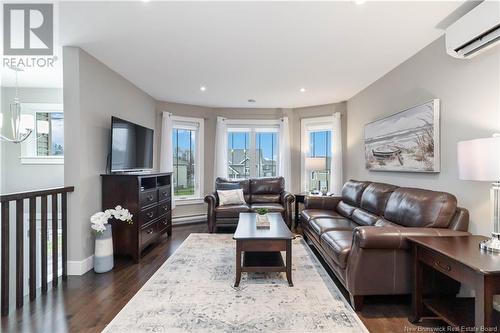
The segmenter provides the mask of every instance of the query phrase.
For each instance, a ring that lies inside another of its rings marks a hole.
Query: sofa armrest
[[[216,230],[216,218],[215,209],[218,204],[218,200],[215,192],[205,196],[204,201],[208,204],[207,211],[207,216],[208,228],[210,233],[214,233]]]
[[[354,245],[366,249],[408,249],[409,245],[406,237],[415,236],[432,236],[436,237],[441,236],[462,236],[469,235],[469,232],[457,231],[445,228],[424,228],[402,227],[386,227],[365,226],[361,227],[356,227],[354,235]]]
[[[208,194],[207,194],[204,199],[204,200],[208,205],[213,207],[217,206],[217,199],[216,192]]]
[[[337,205],[341,200],[343,198],[336,196],[314,196],[310,195],[312,196],[306,196],[304,200],[304,208],[307,209],[324,209],[335,210]]]
[[[281,193],[280,200],[281,204],[285,205],[292,204],[295,200],[295,199],[294,195],[289,192],[285,191]]]

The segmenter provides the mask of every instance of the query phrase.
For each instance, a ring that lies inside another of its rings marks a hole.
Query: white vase
[[[112,228],[111,224],[107,224],[106,229],[102,232],[96,233],[95,240],[94,268],[95,273],[102,273],[107,272],[112,270],[114,266],[113,251]]]

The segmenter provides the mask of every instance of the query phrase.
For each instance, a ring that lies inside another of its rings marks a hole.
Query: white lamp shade
[[[463,141],[459,142],[457,147],[458,159],[458,164],[459,178],[463,180],[490,181],[500,181],[500,137],[492,137],[490,138],[486,138]]]
[[[311,171],[315,171],[322,170],[326,169],[326,158],[322,157],[310,157],[305,159],[305,166],[306,170]]]

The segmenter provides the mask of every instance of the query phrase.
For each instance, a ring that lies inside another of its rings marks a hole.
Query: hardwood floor
[[[47,296],[39,297],[34,301],[25,300],[25,308],[16,311],[12,311],[10,315],[1,319],[1,332],[45,333],[68,332],[100,332],[115,316],[121,309],[187,237],[191,233],[208,232],[205,223],[174,227],[172,236],[169,240],[151,249],[145,256],[140,264],[133,264],[128,260],[121,259],[116,260],[114,270],[108,273],[97,274],[91,271],[82,276],[70,276],[67,281],[60,284],[58,288],[50,290]],[[368,297],[362,311],[358,315],[370,331],[375,333],[400,332],[417,332],[418,328],[407,321],[409,310],[410,298],[400,297]],[[435,327],[443,324],[435,320],[425,320],[420,327]],[[345,293],[339,282],[335,281],[339,288]]]

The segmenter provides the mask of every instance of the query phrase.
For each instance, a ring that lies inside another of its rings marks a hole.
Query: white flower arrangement
[[[103,212],[99,212],[91,216],[90,220],[91,224],[91,228],[97,232],[103,232],[106,228],[105,224],[108,224],[109,219],[114,218],[121,221],[127,222],[131,225],[133,223],[132,219],[133,215],[129,211],[128,209],[125,209],[120,206],[117,206],[113,209],[108,209]]]

